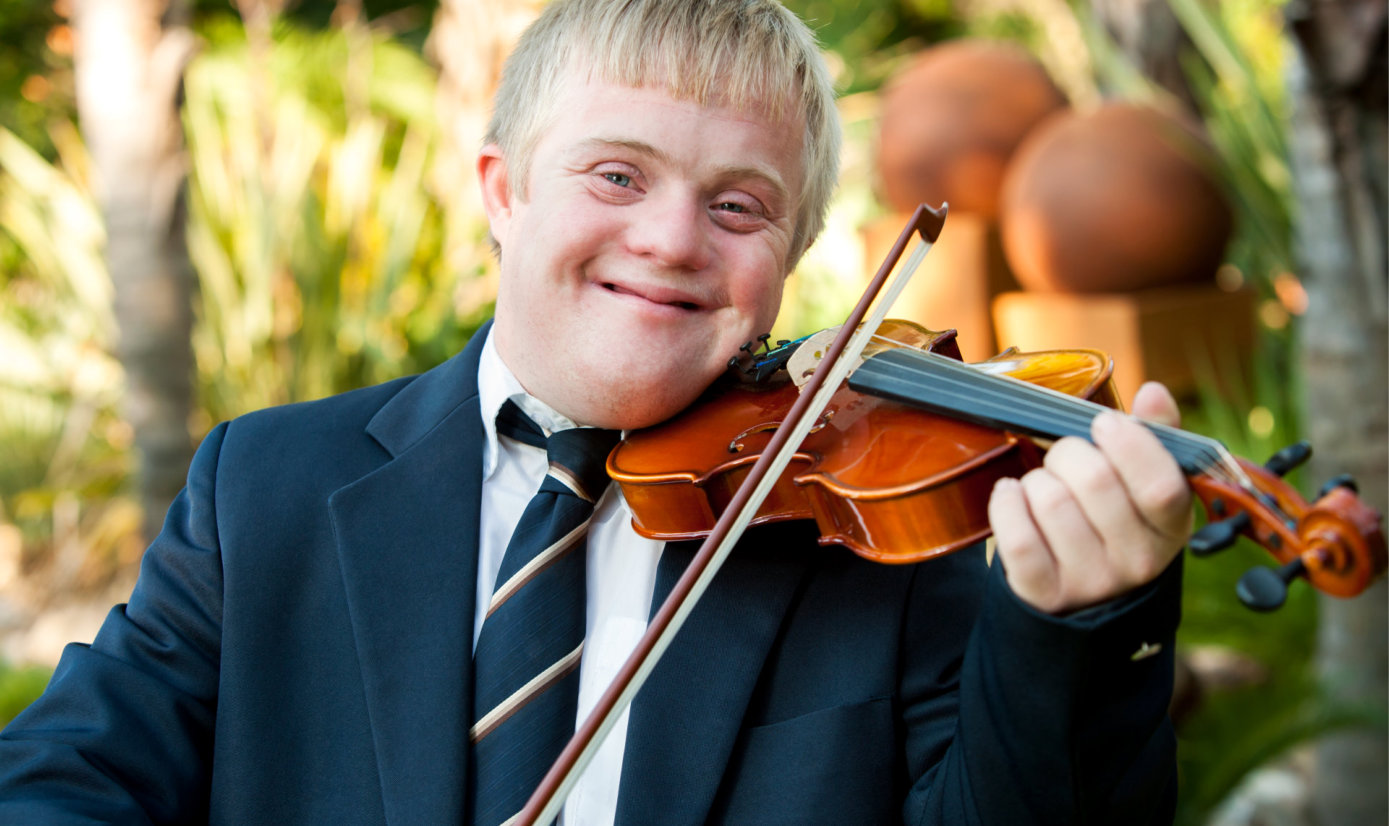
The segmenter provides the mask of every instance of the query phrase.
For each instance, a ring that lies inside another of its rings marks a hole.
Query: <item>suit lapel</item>
[[[485,327],[460,356],[412,382],[379,412],[367,430],[395,457],[371,474],[339,490],[329,499],[375,744],[387,822],[397,824],[459,822],[462,816],[472,684],[470,651],[474,609],[483,432],[478,412],[476,366]]]
[[[805,574],[805,566],[780,550],[791,546],[784,539],[795,526],[773,526],[756,530],[735,549],[633,702],[624,758],[616,823],[628,826],[659,822],[665,826],[704,823],[713,801],[767,653],[774,642],[788,606]],[[697,543],[670,543],[660,559],[653,611],[664,599],[697,550]]]

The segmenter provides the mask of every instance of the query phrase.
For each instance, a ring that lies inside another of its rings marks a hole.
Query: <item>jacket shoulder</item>
[[[419,377],[411,376],[317,400],[267,408],[239,416],[228,423],[218,457],[218,488],[270,485],[281,491],[331,491],[390,459],[389,453],[367,432],[367,426],[379,411]]]

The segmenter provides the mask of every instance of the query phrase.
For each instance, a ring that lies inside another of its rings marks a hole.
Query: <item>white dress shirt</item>
[[[586,636],[579,674],[578,721],[585,719],[634,648],[647,625],[662,542],[643,538],[631,527],[631,514],[615,483],[599,498],[588,534]],[[548,462],[544,450],[496,434],[495,418],[503,403],[510,398],[547,432],[575,427],[574,423],[529,395],[501,360],[489,331],[481,356],[478,373],[480,407],[486,438],[484,449],[476,604],[473,643],[475,647],[506,546],[525,508],[546,473]],[[609,826],[614,822],[629,713],[625,710],[568,798],[561,817],[565,826]]]

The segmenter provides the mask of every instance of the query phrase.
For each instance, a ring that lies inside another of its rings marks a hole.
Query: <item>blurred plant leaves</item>
[[[129,433],[116,413],[123,373],[110,352],[114,342],[111,290],[101,253],[105,235],[88,185],[86,157],[74,128],[62,125],[51,132],[52,145],[58,148],[59,163],[51,164],[8,130],[0,129],[0,259],[0,286],[5,298],[0,307],[0,405],[0,523],[11,522],[22,528],[24,547],[18,564],[28,567],[48,561],[47,549],[82,545],[84,552],[59,572],[66,588],[120,557],[130,525],[128,504],[116,496],[129,470]]]
[[[48,669],[37,667],[16,667],[0,659],[0,728],[7,724],[41,693],[49,681],[51,673]]]
[[[433,116],[434,72],[412,51],[363,27],[310,33],[281,22],[266,65],[253,65],[241,26],[226,18],[207,27],[207,48],[188,68],[184,112],[190,166],[188,244],[199,279],[195,336],[200,404],[195,430],[254,408],[319,397],[429,368],[456,353],[490,312],[495,272],[484,219],[459,182],[442,173],[450,147]],[[93,559],[117,560],[135,524],[120,492],[129,472],[130,430],[116,413],[123,377],[115,358],[110,282],[102,256],[105,232],[89,186],[86,156],[75,128],[63,123],[51,129],[57,161],[49,162],[9,131],[0,128],[0,345],[0,518],[24,528],[26,565],[32,569],[57,547],[87,542]]]
[[[1389,731],[1384,708],[1348,707],[1328,695],[1309,675],[1291,676],[1210,698],[1183,728],[1179,736],[1180,797],[1175,823],[1193,826],[1206,823],[1210,814],[1247,775],[1300,745],[1333,732],[1356,728],[1370,728],[1385,733]]]
[[[263,406],[314,398],[429,368],[455,353],[490,310],[485,287],[493,267],[481,214],[469,215],[457,181],[437,180],[435,163],[448,148],[433,114],[434,74],[418,56],[392,41],[361,29],[306,32],[279,25],[267,74],[258,76],[245,41],[224,30],[211,39],[216,45],[188,68],[185,115],[191,164],[190,254],[203,286],[195,341],[203,403],[210,422]]]

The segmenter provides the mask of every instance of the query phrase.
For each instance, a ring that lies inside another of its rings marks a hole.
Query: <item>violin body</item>
[[[755,524],[792,519],[816,519],[823,544],[842,544],[867,559],[887,563],[912,563],[960,549],[988,537],[987,502],[995,480],[1019,476],[1040,464],[1044,450],[1026,436],[933,413],[843,386],[837,392],[751,521]],[[634,528],[647,538],[685,541],[707,535],[797,398],[798,388],[784,372],[771,380],[757,383],[721,382],[686,412],[658,426],[633,433],[609,456],[608,473],[620,486],[634,514]],[[1110,359],[1094,351],[1020,353],[1010,350],[974,366],[1117,408]],[[954,331],[932,332],[910,322],[889,320],[878,331],[889,347],[908,347],[959,360]]]

